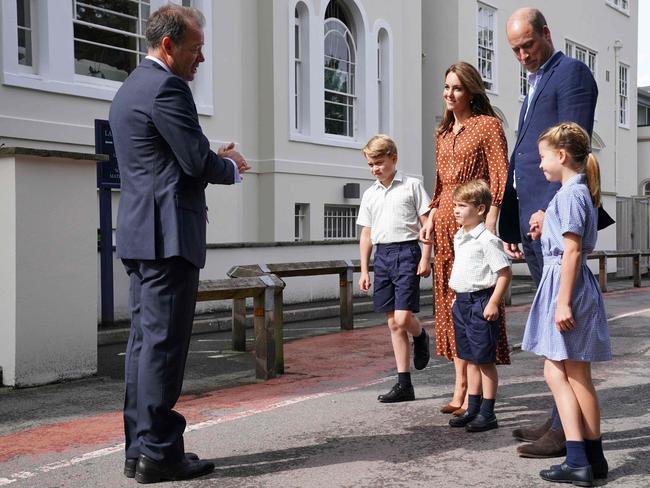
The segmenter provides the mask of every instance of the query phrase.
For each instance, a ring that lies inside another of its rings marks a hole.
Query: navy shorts
[[[496,363],[496,350],[499,327],[498,320],[488,322],[483,316],[483,312],[495,288],[490,288],[474,292],[464,293],[456,293],[456,299],[452,308],[457,356],[461,359],[468,360],[475,364]]]
[[[390,312],[396,310],[408,310],[412,312],[419,312],[420,292],[420,278],[417,274],[417,268],[422,255],[418,240],[377,245],[374,260],[374,287],[373,300],[375,312]]]

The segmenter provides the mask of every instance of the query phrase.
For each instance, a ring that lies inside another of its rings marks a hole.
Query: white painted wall
[[[90,161],[24,156],[0,156],[0,192],[6,205],[0,214],[3,238],[0,247],[0,262],[9,264],[0,284],[3,299],[0,303],[0,352],[4,384],[25,386],[84,376],[97,372],[96,302],[97,270],[96,258],[97,252],[96,234],[97,216],[96,199],[93,183],[95,179],[95,165]],[[77,191],[60,191],[68,185]]]

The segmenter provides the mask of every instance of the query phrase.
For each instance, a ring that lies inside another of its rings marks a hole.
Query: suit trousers
[[[122,260],[130,279],[130,296],[131,328],[125,357],[125,385],[124,418],[126,458],[137,458],[141,452],[154,460],[174,463],[184,458],[183,433],[187,424],[184,417],[173,409],[180,395],[191,334],[198,287],[199,269],[183,258],[173,257],[159,260]]]
[[[520,233],[523,253],[532,278],[536,287],[538,287],[542,276],[544,260],[540,240],[532,240],[528,234],[528,230],[530,227],[528,221],[520,220]]]

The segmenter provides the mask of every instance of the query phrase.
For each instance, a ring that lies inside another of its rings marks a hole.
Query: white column
[[[3,371],[3,384],[13,386],[27,386],[86,376],[97,372],[97,236],[98,218],[95,165],[91,155],[52,152],[17,148],[1,148],[0,153],[0,365]]]

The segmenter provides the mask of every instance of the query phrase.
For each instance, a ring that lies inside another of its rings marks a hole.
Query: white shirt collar
[[[480,222],[479,224],[470,231],[469,232],[465,232],[461,226],[460,233],[460,237],[463,238],[471,237],[475,239],[479,237],[482,232],[486,230],[486,227],[484,222]]]
[[[151,60],[155,62],[165,69],[167,72],[171,73],[171,71],[170,69],[163,61],[156,57],[151,55],[148,55],[144,58]]]
[[[395,174],[391,183],[388,187],[386,187],[378,180],[375,181],[374,185],[380,188],[387,189],[391,188],[394,182],[402,182],[404,178],[403,174],[402,172],[398,170]]]

